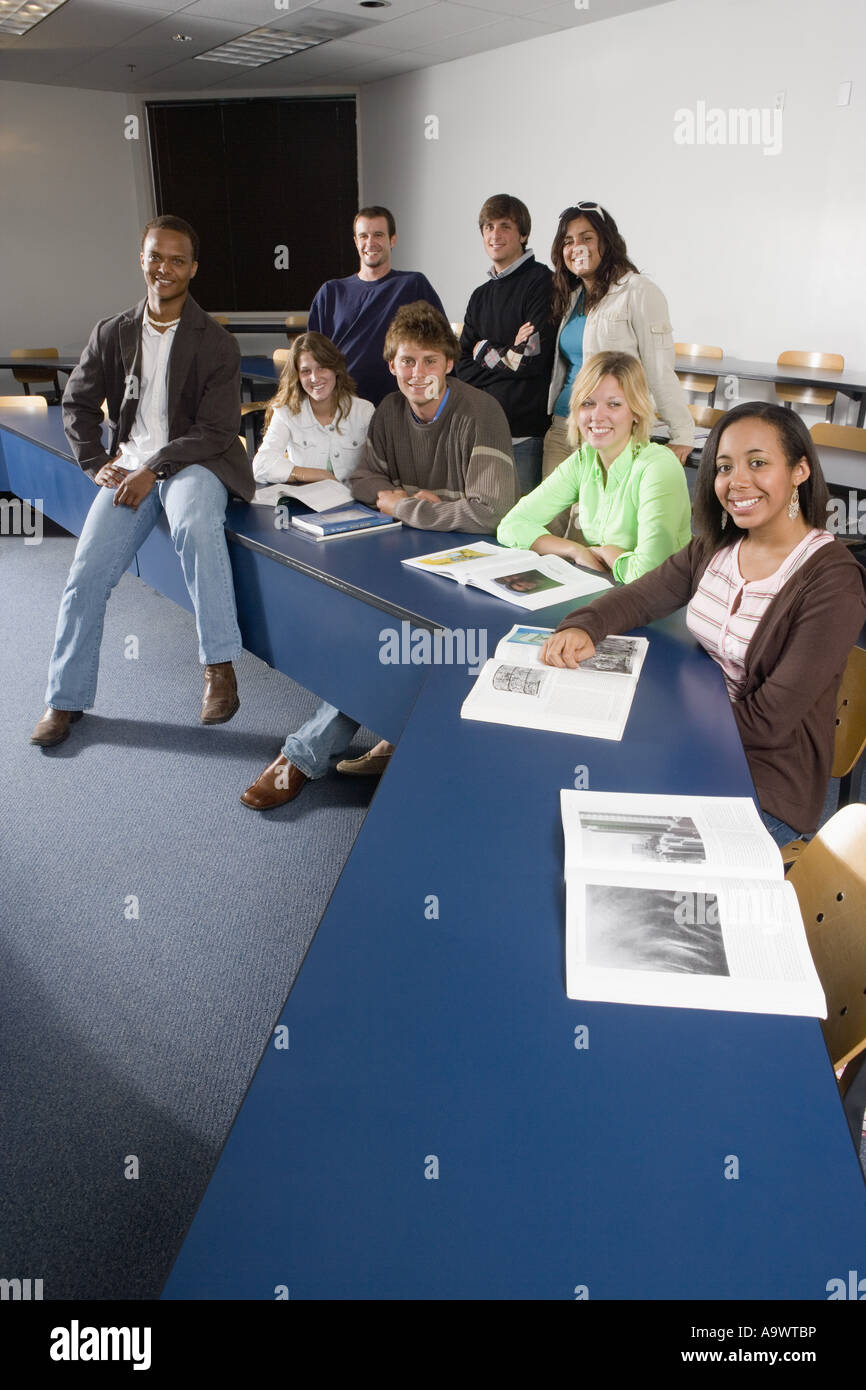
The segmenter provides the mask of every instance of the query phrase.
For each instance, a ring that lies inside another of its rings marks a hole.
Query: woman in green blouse
[[[590,358],[580,372],[573,387],[569,417],[570,442],[584,441],[534,491],[522,498],[500,523],[496,538],[505,545],[561,555],[580,565],[610,573],[616,582],[629,582],[650,570],[689,543],[691,507],[683,467],[668,447],[648,442],[654,414],[643,366],[631,355],[618,352],[601,352]],[[545,527],[572,504],[577,504],[566,537],[553,536]]]

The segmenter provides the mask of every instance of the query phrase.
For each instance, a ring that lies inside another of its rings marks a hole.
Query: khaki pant
[[[546,478],[568,457],[574,452],[574,447],[569,443],[567,435],[568,422],[566,417],[555,415],[543,441],[542,480]],[[565,510],[547,524],[547,529],[553,536],[575,538],[574,532],[577,526],[577,515],[578,509],[576,505]]]

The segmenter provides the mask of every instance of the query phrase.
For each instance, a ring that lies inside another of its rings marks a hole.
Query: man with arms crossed
[[[364,461],[349,481],[355,498],[408,524],[426,530],[492,534],[517,497],[517,481],[512,458],[508,423],[499,405],[489,396],[448,376],[460,347],[446,319],[425,301],[401,307],[387,332],[385,351],[389,371],[399,387],[377,409],[370,424]],[[270,810],[295,798],[309,779],[324,776],[331,756],[348,745],[360,725],[330,705],[323,703],[307,723],[287,740],[280,755],[241,796],[245,805],[256,810]],[[352,775],[379,775],[387,765],[393,746],[383,740],[361,758],[339,762],[337,770]]]
[[[465,382],[490,393],[504,409],[511,429],[515,462],[522,492],[529,492],[540,483],[543,439],[548,427],[547,398],[553,362],[556,330],[551,320],[552,273],[546,265],[538,264],[527,244],[531,228],[530,212],[520,199],[503,194],[488,198],[478,215],[484,248],[492,262],[487,281],[473,292],[467,307],[456,374]]]
[[[378,406],[394,386],[383,357],[383,348],[388,327],[399,307],[422,299],[442,311],[441,301],[425,276],[419,273],[394,270],[391,265],[391,251],[397,240],[394,216],[386,207],[372,206],[361,209],[354,218],[353,237],[361,261],[358,274],[326,282],[317,292],[310,310],[308,328],[329,337],[346,356],[350,374],[356,380],[358,396]]]
[[[140,255],[147,297],[133,309],[97,324],[64,393],[62,419],[79,466],[100,486],[84,525],[61,602],[46,695],[47,707],[30,740],[47,747],[65,740],[72,724],[95,702],[100,647],[107,598],[164,509],[195,611],[205,688],[200,720],[207,724],[227,722],[239,707],[233,664],[241,651],[232,575],[224,533],[224,514],[229,493],[250,501],[255,488],[251,468],[240,440],[240,358],[236,340],[205,313],[188,293],[197,268],[198,238],[190,224],[168,214],[146,224]],[[102,400],[107,402],[111,438],[108,452],[102,443]]]

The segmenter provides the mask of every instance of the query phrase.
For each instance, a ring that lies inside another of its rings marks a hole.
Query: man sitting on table
[[[189,283],[197,271],[198,235],[184,220],[166,214],[144,227],[140,256],[147,297],[134,308],[97,324],[63,395],[63,418],[67,436],[81,468],[99,485],[80,537],[61,603],[46,695],[47,707],[30,740],[49,747],[66,739],[71,726],[94,701],[106,600],[164,509],[195,611],[205,686],[200,722],[212,725],[230,720],[239,706],[233,663],[241,651],[233,582],[224,531],[224,517],[229,492],[249,501],[255,491],[252,470],[240,440],[240,355],[235,339],[204,312],[189,295]],[[102,445],[103,400],[107,402],[111,448]]]
[[[449,376],[460,347],[444,315],[424,301],[400,308],[387,332],[384,356],[399,388],[378,407],[370,423],[364,460],[349,482],[356,498],[414,527],[429,530],[491,534],[519,495],[511,446],[510,428],[502,408],[490,395]],[[308,780],[326,775],[331,755],[347,747],[360,724],[324,702],[301,729],[288,737],[280,754],[242,795],[242,803],[255,810],[268,810],[294,800]],[[351,775],[380,775],[387,765],[393,746],[382,740],[363,757],[338,763],[338,771]]]
[[[359,271],[347,277],[326,282],[316,293],[309,313],[308,330],[321,333],[335,343],[347,359],[348,369],[355,382],[358,397],[377,406],[393,388],[383,356],[383,347],[388,326],[400,306],[422,299],[442,310],[441,301],[427,278],[419,272],[394,270],[391,264],[391,252],[397,240],[395,220],[388,208],[371,206],[360,209],[354,218],[353,237],[360,261]]]

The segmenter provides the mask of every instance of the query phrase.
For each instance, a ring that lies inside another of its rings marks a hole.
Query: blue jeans
[[[282,750],[283,755],[310,779],[322,778],[328,771],[331,756],[346,749],[360,726],[358,722],[353,720],[328,703],[322,702],[315,712],[297,732],[288,736]]]
[[[190,465],[154,488],[136,509],[114,505],[115,490],[101,486],[84,523],[60,606],[54,647],[49,668],[46,703],[59,710],[89,709],[95,701],[100,649],[106,604],[110,594],[157,521],[163,507],[195,611],[201,663],[214,664],[239,658],[242,648],[237,620],[233,580],[224,531],[227,490],[213,472],[200,465]]]
[[[765,826],[776,844],[781,848],[792,841],[801,838],[805,840],[811,839],[812,835],[803,835],[779,819],[766,812],[761,811],[761,817]]]
[[[535,489],[541,481],[541,474],[543,443],[543,437],[532,437],[524,439],[521,443],[512,445],[516,469],[518,477],[521,495],[525,495]]]

